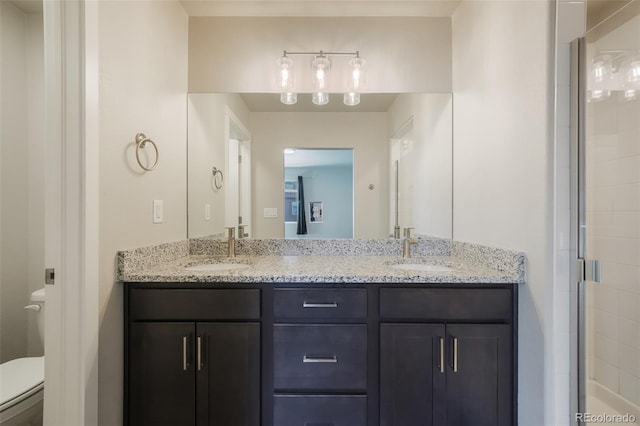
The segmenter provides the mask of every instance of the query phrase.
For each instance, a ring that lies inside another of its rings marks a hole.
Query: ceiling
[[[13,0],[12,2],[25,13],[32,14],[41,14],[43,11],[43,7],[42,0]]]
[[[340,166],[353,166],[353,149],[297,149],[292,153],[284,154],[285,168],[292,167],[317,167]]]
[[[451,17],[461,0],[180,0],[186,12],[191,16],[262,16],[323,17],[353,16],[368,17],[395,16],[434,17]]]

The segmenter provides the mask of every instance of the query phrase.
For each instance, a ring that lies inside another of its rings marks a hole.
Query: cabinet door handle
[[[439,338],[440,348],[440,373],[444,373],[445,371],[445,339],[442,337]]]
[[[183,371],[186,371],[188,367],[187,353],[188,343],[188,336],[183,336],[182,341],[183,362]]]
[[[337,356],[323,357],[310,357],[304,354],[303,359],[303,363],[338,363]]]
[[[453,340],[453,372],[456,373],[458,372],[458,339],[454,337]]]
[[[202,337],[198,335],[197,340],[197,370],[201,372],[202,366]]]
[[[337,302],[325,303],[316,303],[304,301],[302,307],[305,308],[335,308],[339,307]]]

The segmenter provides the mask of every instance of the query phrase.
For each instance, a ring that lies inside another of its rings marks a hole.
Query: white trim
[[[97,151],[97,20],[98,5],[80,0],[72,2],[44,1],[45,71],[47,156],[46,171],[46,228],[45,263],[56,270],[55,285],[47,287],[45,317],[46,323],[44,425],[97,425],[98,282],[97,259],[98,218],[97,213],[98,162]],[[85,84],[91,84],[90,90],[86,90]]]
[[[238,128],[241,134],[241,138],[238,138],[238,145],[245,144],[242,150],[239,146],[233,151],[238,153],[244,151],[249,150],[249,157],[250,159],[251,139],[251,133],[229,106],[225,104],[224,108],[225,126],[224,134],[225,162],[226,183],[225,194],[225,227],[236,227],[238,224],[238,211],[239,201],[237,197],[237,192],[227,190],[231,181],[231,149],[230,145],[231,141],[231,124]],[[245,190],[245,196],[242,198],[248,197],[251,201],[251,194]],[[248,186],[250,191],[251,184],[250,180],[251,176],[249,171],[248,180],[249,178]],[[245,225],[251,226],[251,221]],[[233,169],[238,171],[235,164]],[[251,207],[250,200],[247,207]],[[253,229],[248,231],[253,233]]]

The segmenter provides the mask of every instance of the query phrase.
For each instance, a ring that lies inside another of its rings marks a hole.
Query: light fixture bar
[[[351,52],[327,52],[320,50],[321,51],[309,52],[292,52],[285,50],[283,52],[283,56],[292,55],[317,55],[321,56],[328,55],[345,55],[359,57],[359,51]]]

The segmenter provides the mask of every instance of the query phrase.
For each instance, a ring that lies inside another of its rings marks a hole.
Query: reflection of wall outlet
[[[264,208],[264,212],[263,216],[266,218],[274,218],[278,216],[277,209],[278,208]]]
[[[210,221],[211,219],[211,205],[208,203],[206,203],[205,206],[205,219],[206,221]]]

